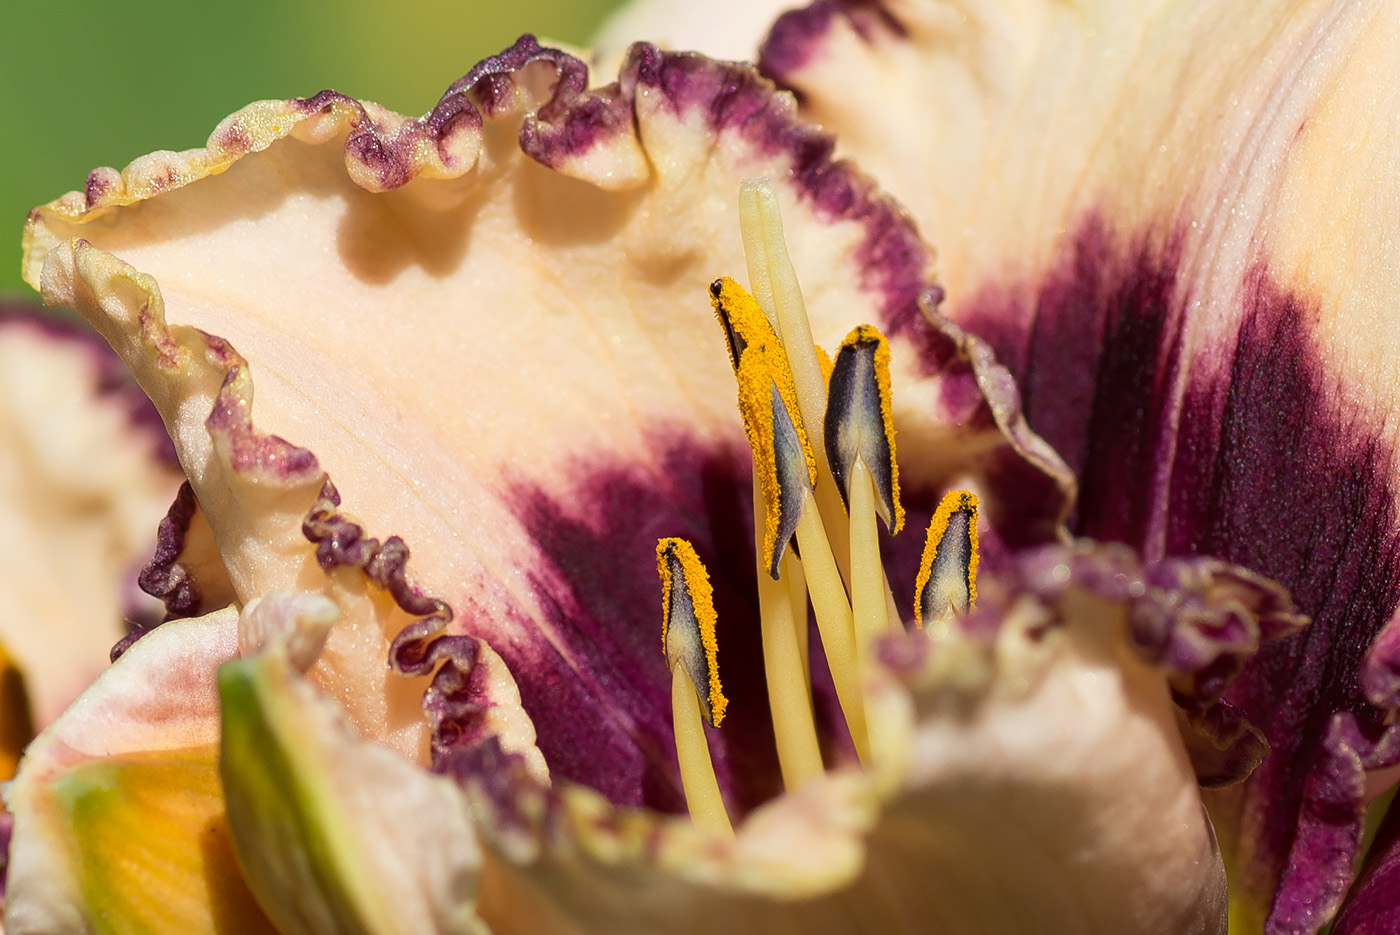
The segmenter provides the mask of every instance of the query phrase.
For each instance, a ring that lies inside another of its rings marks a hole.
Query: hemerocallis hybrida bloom
[[[838,151],[859,161],[907,206],[939,253],[945,315],[987,339],[1020,384],[1030,425],[1055,447],[1079,478],[1081,495],[1071,526],[1078,534],[1129,543],[1146,556],[1213,554],[1272,576],[1290,588],[1315,625],[1258,657],[1228,695],[1267,733],[1274,752],[1247,784],[1209,800],[1229,861],[1239,931],[1316,932],[1343,907],[1333,932],[1388,931],[1400,925],[1388,832],[1372,851],[1360,886],[1347,896],[1361,854],[1363,809],[1396,780],[1396,639],[1388,623],[1397,608],[1395,452],[1397,186],[1394,122],[1400,78],[1394,4],[1333,2],[977,3],[891,0],[878,3],[822,2],[780,18],[761,47],[760,70],[799,95],[803,115],[837,134]]]
[[[932,252],[903,212],[751,68],[634,45],[614,82],[592,87],[583,62],[527,38],[471,70],[421,119],[334,94],[253,104],[222,122],[203,149],[150,155],[30,214],[24,271],[49,303],[77,308],[117,350],[161,412],[186,474],[145,577],[176,617],[143,635],[30,748],[5,798],[15,816],[6,916],[7,931],[550,932],[1224,932],[1226,875],[1199,789],[1241,780],[1266,752],[1259,734],[1220,695],[1249,654],[1303,625],[1285,592],[1257,574],[1203,557],[1143,563],[1129,550],[1065,537],[1074,484],[1056,453],[1026,427],[1016,386],[982,341],[940,315]]]

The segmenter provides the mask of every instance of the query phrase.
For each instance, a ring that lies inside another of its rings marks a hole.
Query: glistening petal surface
[[[237,613],[229,609],[209,616],[165,625],[140,642],[117,665],[107,671],[28,748],[16,780],[5,790],[6,807],[16,816],[8,866],[5,930],[13,935],[171,931],[197,933],[274,931],[256,907],[236,865],[223,812],[223,796],[218,777],[218,700],[212,679],[217,665],[237,650]]]
[[[921,469],[904,474],[911,491],[939,490],[951,474],[972,473],[989,489],[993,532],[1011,544],[1053,539],[1068,493],[1058,462],[1023,426],[1014,389],[981,343],[918,309],[932,259],[901,213],[852,168],[829,160],[830,140],[793,119],[793,103],[746,69],[635,46],[616,83],[589,92],[583,64],[526,38],[460,80],[427,116],[413,121],[329,92],[310,99],[254,104],[223,122],[204,150],[149,155],[121,172],[97,170],[84,188],[31,215],[26,268],[50,301],[77,305],[119,349],[162,409],[240,600],[328,575],[342,603],[366,588],[347,565],[393,596],[403,617],[333,632],[326,651],[345,676],[308,675],[356,711],[381,662],[382,632],[421,616],[396,646],[395,662],[416,672],[451,656],[460,689],[488,694],[507,712],[514,679],[552,775],[593,785],[614,801],[680,808],[666,715],[666,669],[656,660],[652,547],[659,536],[685,536],[705,555],[734,555],[738,567],[712,567],[720,619],[741,630],[753,614],[748,563],[748,463],[723,342],[707,306],[713,277],[744,268],[736,216],[739,180],[756,174],[774,177],[819,341],[834,345],[856,319],[901,323],[892,351],[901,447]],[[716,767],[738,802],[751,806],[773,792],[772,763],[730,763],[726,748]],[[413,732],[393,699],[356,725],[413,752]],[[726,721],[726,745],[765,751],[762,713]],[[429,702],[440,754],[463,709],[447,691]],[[490,655],[468,636],[484,637],[511,673],[471,664]],[[298,510],[316,547],[295,542]],[[737,658],[758,656],[722,633]],[[449,642],[433,639],[450,616]]]
[[[1155,4],[891,2],[821,2],[779,21],[764,48],[763,69],[801,94],[807,114],[837,132],[842,145],[907,204],[940,252],[949,316],[988,338],[1023,386],[1030,422],[1070,462],[1082,484],[1075,531],[1130,543],[1153,555],[1214,554],[1279,579],[1316,621],[1303,635],[1268,649],[1250,665],[1230,696],[1266,733],[1274,751],[1245,788],[1212,801],[1247,921],[1273,932],[1315,932],[1338,907],[1352,872],[1364,803],[1394,777],[1393,696],[1368,692],[1373,673],[1394,672],[1394,639],[1373,644],[1399,600],[1395,388],[1399,175],[1394,116],[1400,106],[1396,4],[1288,0],[1240,5],[1191,0]],[[851,88],[880,89],[882,108]]]

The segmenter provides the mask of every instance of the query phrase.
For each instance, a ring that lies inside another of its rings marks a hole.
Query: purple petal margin
[[[166,609],[165,618],[154,625],[171,620],[199,615],[204,605],[203,595],[190,572],[179,560],[184,550],[190,527],[199,507],[189,482],[185,480],[157,530],[157,541],[153,557],[140,573],[138,583],[142,591],[162,601]],[[113,663],[153,627],[135,626],[112,648],[110,658]]]
[[[473,676],[479,641],[463,634],[442,635],[454,615],[447,603],[425,594],[408,579],[409,547],[396,535],[382,542],[365,534],[362,527],[340,513],[340,494],[328,480],[319,500],[302,525],[305,536],[315,545],[318,564],[328,573],[338,568],[356,568],[373,584],[389,593],[401,610],[420,619],[401,629],[390,646],[389,661],[395,671],[408,676],[434,675],[424,697],[424,708],[429,720],[433,769],[440,769],[445,757],[458,746],[479,744],[490,734],[481,715],[494,704],[488,687]]]
[[[758,62],[762,73],[781,83],[784,77],[801,69],[815,56],[822,53],[822,42],[832,23],[838,16],[844,19],[855,32],[868,42],[879,32],[898,37],[907,35],[907,29],[885,7],[881,0],[818,0],[802,8],[785,12],[774,23],[759,50]]]
[[[999,600],[983,601],[983,609],[967,623],[975,629],[983,619],[998,621],[1008,595],[1030,594],[1048,604],[1071,587],[1087,590],[1111,602],[1126,604],[1132,644],[1140,656],[1166,674],[1198,781],[1203,788],[1220,788],[1245,780],[1268,752],[1268,744],[1239,709],[1221,697],[1259,648],[1292,635],[1307,625],[1307,619],[1297,613],[1290,596],[1277,583],[1247,570],[1213,559],[1164,559],[1144,564],[1126,547],[1080,542],[1071,548],[1052,546],[1016,555],[1014,571],[1008,575],[1014,582]]]
[[[154,405],[133,379],[119,358],[101,337],[84,322],[56,315],[53,311],[5,296],[0,296],[0,329],[25,329],[59,343],[82,349],[91,359],[95,393],[99,399],[115,401],[126,414],[134,430],[152,446],[153,453],[161,462],[178,467],[174,446]]]
[[[1367,677],[1385,680],[1384,667],[1367,669],[1369,648],[1400,601],[1400,524],[1395,515],[1394,454],[1381,425],[1348,408],[1314,342],[1315,300],[1283,291],[1262,261],[1250,270],[1241,290],[1243,307],[1234,341],[1217,341],[1209,359],[1184,361],[1180,344],[1191,303],[1178,280],[1179,239],[1117,232],[1097,213],[1083,218],[1059,267],[1026,290],[999,283],[965,303],[959,320],[986,337],[1022,385],[1028,422],[1066,458],[1080,479],[1081,496],[1071,526],[1079,535],[1128,543],[1150,555],[1213,555],[1281,582],[1314,622],[1302,634],[1264,646],[1230,687],[1227,698],[1263,732],[1273,752],[1242,789],[1210,804],[1228,854],[1234,846],[1233,883],[1256,900],[1274,900],[1266,932],[1314,932],[1326,922],[1343,897],[1357,858],[1367,788],[1360,773],[1388,760],[1376,751],[1378,729],[1396,709],[1373,704],[1360,690]],[[1166,393],[1184,367],[1186,390],[1179,400]],[[1035,296],[1032,309],[1019,304],[1018,293]]]
[[[1392,805],[1378,829],[1368,854],[1365,867],[1353,886],[1331,930],[1331,935],[1392,935],[1396,930],[1396,919],[1400,917],[1400,810]]]

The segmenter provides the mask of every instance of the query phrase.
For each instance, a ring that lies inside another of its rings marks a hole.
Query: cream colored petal
[[[254,904],[234,859],[225,819],[218,769],[218,701],[212,680],[217,665],[236,651],[236,612],[227,610],[202,618],[165,624],[138,642],[28,748],[17,778],[5,790],[6,807],[15,815],[8,865],[5,929],[11,935],[58,935],[160,932],[273,932]]]
[[[502,760],[460,764],[467,790],[482,805],[487,848],[482,913],[497,932],[709,932],[713,931],[939,933],[1224,933],[1227,903],[1224,866],[1181,738],[1166,673],[1144,660],[1133,620],[1141,601],[1173,603],[1143,587],[1136,565],[1112,554],[1065,553],[1047,561],[1048,578],[990,582],[984,609],[964,623],[886,642],[867,682],[875,768],[865,773],[832,773],[764,806],[737,825],[734,841],[702,834],[683,821],[611,808],[588,790],[532,788],[518,771],[512,784],[501,784]]]
[[[1059,461],[1024,430],[1014,390],[981,344],[919,309],[933,259],[898,209],[852,167],[828,161],[829,139],[793,119],[793,103],[748,69],[636,46],[615,83],[588,90],[582,62],[526,40],[474,68],[425,117],[411,120],[328,92],[310,100],[256,103],[224,121],[203,150],[154,154],[32,213],[26,267],[50,301],[79,307],[123,354],[165,415],[240,602],[279,588],[325,591],[343,612],[310,679],[346,705],[360,730],[421,758],[429,745],[415,711],[424,682],[386,683],[386,638],[408,625],[393,653],[395,666],[419,676],[450,655],[428,703],[438,747],[481,733],[477,710],[518,727],[507,747],[539,745],[550,770],[592,785],[618,800],[675,808],[680,799],[665,713],[665,668],[653,664],[655,583],[649,558],[633,556],[632,539],[677,533],[719,552],[748,494],[748,457],[722,337],[709,307],[708,283],[745,267],[737,221],[739,182],[756,174],[774,178],[818,341],[832,347],[859,321],[880,322],[891,337],[904,484],[917,497],[969,472],[1011,497],[998,515],[1007,535],[1038,543],[1054,536],[1067,496]],[[762,776],[745,796],[762,796]]]
[[[318,693],[298,673],[285,653],[275,648],[260,655],[224,664],[219,673],[223,725],[220,764],[234,846],[256,897],[283,935],[489,933],[474,911],[480,857],[462,794],[449,780],[426,773],[391,750],[358,738],[338,705]],[[264,615],[302,612],[307,608],[285,607],[264,610]]]
[[[0,637],[27,678],[35,722],[41,726],[56,717],[107,665],[109,650],[125,634],[124,619],[133,612],[156,613],[155,607],[142,604],[134,582],[142,562],[150,553],[158,520],[180,482],[180,472],[160,450],[164,433],[139,418],[153,413],[134,411],[140,392],[115,375],[119,364],[94,336],[76,324],[44,322],[29,308],[6,305],[0,315],[0,513]]]

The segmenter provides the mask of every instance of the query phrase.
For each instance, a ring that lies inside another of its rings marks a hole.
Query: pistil
[[[777,751],[785,786],[792,790],[823,771],[811,700],[807,621],[808,595],[804,570],[795,555],[784,551],[797,526],[784,521],[778,458],[781,451],[773,419],[789,422],[794,401],[790,384],[782,388],[774,381],[784,379],[785,360],[765,360],[762,349],[772,347],[776,358],[783,354],[775,330],[756,300],[732,279],[714,280],[710,290],[715,313],[722,327],[740,391],[740,405],[754,458],[754,516],[760,620],[766,680]],[[803,488],[813,480],[810,450],[795,426],[782,432],[792,447],[783,461],[790,491]]]
[[[736,378],[740,411],[753,456],[754,524],[762,648],[777,753],[785,787],[795,789],[824,772],[813,710],[807,634],[809,600],[844,720],[861,763],[869,764],[870,742],[860,675],[872,644],[898,620],[880,554],[877,516],[893,536],[903,525],[891,400],[889,345],[874,327],[862,325],[848,335],[833,362],[813,341],[804,303],[786,248],[774,193],[766,180],[745,183],[741,195],[741,230],[754,296],[730,279],[717,279],[709,288]],[[677,750],[688,807],[696,825],[729,833],[731,826],[718,790],[701,720],[718,727],[724,707],[715,664],[714,616],[707,574],[688,542],[664,538],[656,550],[666,609],[663,642],[673,677],[672,692]],[[976,606],[977,500],[970,492],[958,491],[946,496],[932,520],[915,593],[916,623],[936,627]]]

